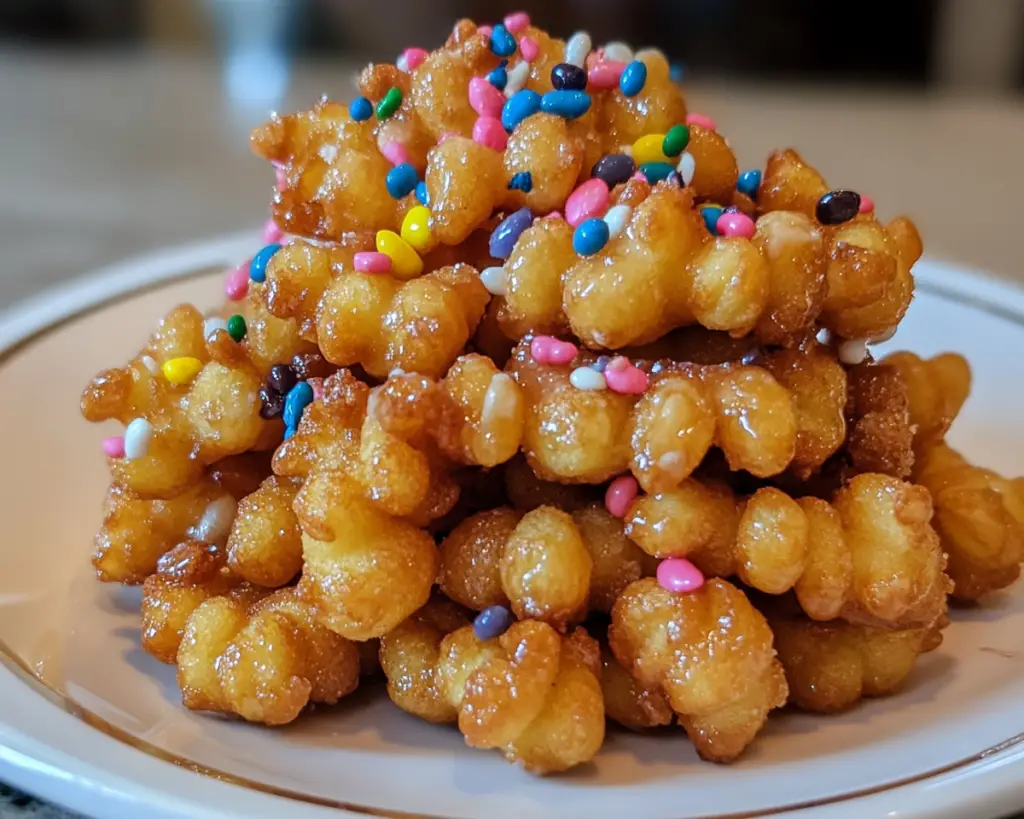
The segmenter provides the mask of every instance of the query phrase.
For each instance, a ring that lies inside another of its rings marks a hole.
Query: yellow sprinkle
[[[665,136],[664,134],[650,134],[639,138],[634,143],[632,147],[633,158],[637,166],[652,162],[663,162],[675,165],[675,161],[664,154],[662,150],[662,146]]]
[[[376,246],[378,251],[390,257],[392,261],[392,274],[401,279],[410,279],[419,275],[423,269],[423,264],[422,260],[415,250],[402,237],[390,230],[379,230],[376,235]]]
[[[195,357],[177,357],[164,362],[161,368],[164,375],[168,382],[175,385],[187,384],[203,369],[203,363]]]
[[[405,215],[401,228],[401,237],[418,252],[423,253],[429,249],[431,244],[431,233],[429,227],[430,209],[421,205],[411,208]]]

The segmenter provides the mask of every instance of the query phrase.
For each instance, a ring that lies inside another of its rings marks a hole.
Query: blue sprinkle
[[[571,90],[556,90],[544,94],[541,101],[541,111],[552,114],[571,120],[578,118],[589,110],[591,103],[590,96],[585,91]]]
[[[283,435],[283,440],[287,440],[291,438],[297,431],[295,427],[287,426]]]
[[[501,111],[501,122],[507,132],[511,133],[520,122],[540,110],[541,106],[541,96],[536,92],[528,89],[524,89],[519,91],[506,101]]]
[[[708,206],[701,209],[701,215],[709,232],[713,234],[717,234],[717,223],[723,212],[723,208],[716,206]]]
[[[580,256],[590,256],[600,251],[609,240],[609,231],[608,224],[602,219],[592,218],[584,221],[576,228],[573,237],[573,248]]]
[[[350,115],[354,121],[360,122],[365,121],[371,118],[373,114],[373,104],[366,97],[357,97],[350,105],[349,109]]]
[[[478,614],[473,623],[474,635],[480,640],[489,640],[498,637],[508,630],[513,621],[512,615],[507,607],[499,605],[495,605],[487,608]]]
[[[489,242],[489,251],[492,257],[504,259],[510,255],[521,233],[531,225],[534,218],[532,212],[529,208],[524,207],[505,218],[492,233]]]
[[[288,393],[285,400],[282,417],[286,427],[297,428],[304,410],[314,399],[313,389],[307,382],[303,381],[296,384]]]
[[[516,40],[503,24],[498,24],[494,26],[491,37],[490,46],[492,52],[501,57],[507,57],[515,53],[517,46]]]
[[[602,355],[597,358],[591,367],[598,372],[604,373],[612,357],[606,355]]]
[[[400,199],[412,192],[416,187],[418,180],[417,171],[411,163],[404,163],[394,167],[386,174],[386,186],[389,193],[394,199]]]
[[[515,173],[508,184],[508,189],[513,190],[519,190],[525,193],[529,193],[532,189],[532,174],[528,171]]]
[[[504,91],[507,83],[507,60],[502,60],[501,64],[496,68],[487,74],[485,78],[490,84],[500,91]]]
[[[429,194],[425,181],[420,181],[416,183],[415,194],[417,199],[422,205],[429,206]]]
[[[641,92],[646,82],[647,76],[647,67],[642,61],[636,60],[627,65],[620,77],[620,89],[623,95],[627,97],[631,97],[635,96]]]
[[[672,82],[677,83],[681,82],[684,78],[686,71],[684,64],[675,60],[670,66],[670,78]]]
[[[737,190],[742,193],[752,198],[756,197],[759,188],[762,180],[762,172],[758,169],[752,169],[744,172],[739,176],[737,184]]]
[[[277,251],[281,249],[281,245],[275,243],[263,247],[252,259],[250,266],[250,279],[255,282],[260,283],[265,282],[266,278],[266,267],[270,260]]]
[[[650,184],[654,184],[667,178],[673,172],[674,168],[671,164],[663,162],[649,162],[641,165],[639,169]]]

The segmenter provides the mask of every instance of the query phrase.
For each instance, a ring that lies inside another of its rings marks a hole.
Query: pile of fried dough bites
[[[661,52],[550,37],[520,12],[491,27],[462,20],[438,50],[407,49],[394,64],[370,64],[359,77],[360,97],[348,106],[326,100],[299,114],[276,116],[252,134],[252,148],[278,175],[264,247],[227,276],[225,305],[212,314],[175,306],[131,362],[100,373],[84,390],[81,413],[90,421],[118,420],[124,432],[103,441],[112,477],[93,559],[100,580],[142,586],[142,643],[147,652],[176,668],[185,707],[280,726],[378,680],[398,707],[427,721],[455,725],[470,746],[493,749],[538,775],[563,771],[595,757],[609,721],[638,732],[678,724],[704,759],[728,763],[743,754],[772,712],[786,705],[828,713],[900,690],[919,655],[940,645],[949,600],[974,601],[1017,580],[1024,554],[1024,483],[973,465],[944,441],[969,392],[970,370],[959,355],[874,357],[869,346],[892,337],[910,304],[921,241],[910,219],[878,220],[869,197],[832,188],[792,149],[772,153],[763,169],[743,170],[711,118],[688,110]]]

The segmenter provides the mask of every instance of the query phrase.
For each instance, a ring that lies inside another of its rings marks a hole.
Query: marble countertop
[[[273,179],[271,171],[248,153],[248,130],[265,116],[267,109],[229,104],[215,63],[173,56],[135,53],[95,56],[0,49],[0,242],[5,252],[0,274],[0,308],[125,257],[158,247],[258,225],[264,219]],[[929,254],[982,268],[997,276],[1024,281],[1018,201],[1024,188],[1024,164],[1018,155],[1024,142],[1024,100],[987,99],[913,93],[695,83],[689,93],[691,109],[712,113],[746,167],[760,165],[771,148],[795,145],[837,187],[851,187],[873,196],[883,217],[907,212],[917,220]],[[299,66],[281,111],[311,104],[322,92],[344,100],[353,94],[353,65],[341,64]],[[0,787],[0,817],[51,819],[68,815]]]

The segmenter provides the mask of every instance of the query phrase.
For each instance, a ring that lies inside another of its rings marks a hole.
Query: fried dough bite
[[[508,761],[517,763],[535,775],[560,772],[593,759],[604,740],[605,712],[599,679],[601,666],[599,645],[580,628],[563,637],[546,623],[529,620],[515,623],[498,638],[480,641],[469,626],[450,633],[441,641],[440,658],[433,674],[438,692],[456,710],[459,729],[471,747],[499,749]]]
[[[784,673],[772,647],[772,633],[766,621],[741,591],[724,580],[710,579],[697,591],[683,594],[665,590],[652,578],[636,581],[625,590],[613,607],[608,641],[616,659],[643,685],[662,692],[703,759],[725,763],[735,760],[759,733],[770,711],[785,704],[788,693]]]
[[[971,373],[968,363],[960,354],[946,353],[925,360],[910,352],[897,352],[887,356],[882,363],[896,369],[906,388],[910,423],[916,430],[914,434],[915,445],[927,446],[942,440],[962,408],[970,391]]]
[[[615,152],[625,145],[630,146],[639,138],[648,134],[663,134],[676,125],[685,122],[687,110],[681,89],[671,80],[669,63],[664,54],[656,49],[640,49],[633,58],[646,66],[646,80],[639,94],[627,97],[617,87],[605,95],[598,112],[596,127],[606,153]],[[697,145],[697,157],[700,153],[700,137],[693,137],[698,125],[691,128],[691,145],[687,148],[692,152]],[[721,180],[721,186],[727,185],[727,180]],[[736,187],[734,178],[731,187]]]
[[[297,517],[292,507],[300,486],[297,480],[272,476],[266,479],[257,490],[243,498],[239,503],[227,545],[228,565],[236,574],[255,585],[271,588],[277,588],[287,584],[298,575],[302,567],[302,539]]]
[[[1008,586],[1018,579],[1024,558],[1024,498],[1011,482],[991,470],[972,465],[946,443],[939,442],[921,447],[914,478],[930,491],[935,507],[934,527],[948,556],[947,571],[953,582],[952,597],[964,601],[974,601],[988,593]]]
[[[543,480],[537,476],[522,455],[517,455],[506,464],[503,477],[505,493],[508,501],[513,507],[521,512],[527,512],[545,505],[553,506],[568,512],[574,512],[594,502],[598,496],[596,489],[587,485],[567,484]]]
[[[602,662],[601,684],[607,717],[618,724],[635,731],[642,731],[672,724],[675,715],[660,687],[645,685],[624,668],[607,647],[602,646],[601,656]]]
[[[845,454],[855,472],[878,472],[900,478],[909,478],[914,460],[914,430],[910,413],[906,383],[897,367],[887,363],[875,364],[869,360],[848,369],[848,397],[847,416],[849,433],[845,448]]]
[[[248,721],[280,726],[294,720],[309,703],[333,704],[357,688],[359,680],[359,654],[355,645],[317,621],[316,612],[291,587],[279,590],[252,605],[228,596],[212,597],[201,604],[189,617],[177,656],[178,678],[186,708],[237,715]]]

